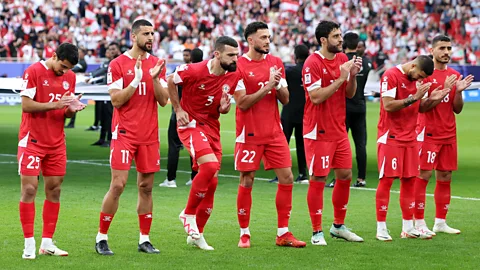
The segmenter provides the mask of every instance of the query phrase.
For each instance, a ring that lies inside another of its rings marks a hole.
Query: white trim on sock
[[[424,219],[416,219],[415,222],[415,226],[418,227],[422,226],[426,226],[426,223]]]
[[[48,247],[53,245],[53,243],[52,238],[42,238],[41,247]]]
[[[245,228],[241,228],[240,231],[240,236],[244,235],[245,234],[250,235],[249,227]]]
[[[289,227],[286,227],[282,228],[278,228],[277,231],[277,236],[281,236],[289,231],[288,228]]]
[[[140,234],[139,243],[140,244],[144,243],[145,242],[150,242],[149,235],[144,235]]]
[[[25,247],[33,245],[34,247],[35,245],[35,241],[34,237],[29,237],[31,238],[23,238],[26,240],[24,241]]]
[[[402,223],[402,229],[405,233],[406,232],[410,230],[414,227],[413,220],[404,220],[403,218]]]
[[[108,238],[107,234],[103,234],[99,232],[98,231],[96,238],[96,243],[98,243],[103,240],[106,240],[107,242]]]
[[[435,218],[435,224],[439,224],[446,223],[446,220],[444,219]]]
[[[377,231],[379,231],[385,229],[385,230],[387,229],[386,222],[377,222]]]

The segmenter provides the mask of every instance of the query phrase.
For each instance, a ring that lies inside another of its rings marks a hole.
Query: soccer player
[[[66,172],[66,151],[64,127],[64,118],[70,118],[78,111],[83,110],[85,106],[79,100],[81,96],[74,97],[76,78],[74,73],[70,70],[78,63],[78,48],[70,43],[63,43],[56,50],[51,58],[45,61],[37,62],[26,69],[23,76],[22,90],[20,94],[22,98],[22,119],[19,134],[18,153],[19,171],[21,182],[21,196],[19,206],[20,218],[25,240],[25,244],[22,259],[35,259],[35,252],[36,246],[34,238],[35,203],[39,179],[40,170],[43,176],[46,196],[43,207],[43,225],[42,240],[39,251],[40,255],[68,256],[68,252],[59,249],[52,241],[59,215],[61,186]]]
[[[323,197],[325,184],[330,168],[334,169],[336,182],[333,189],[332,200],[334,211],[334,221],[330,229],[330,236],[354,242],[363,242],[362,238],[349,230],[344,224],[346,214],[352,175],[352,155],[345,124],[346,112],[346,97],[351,98],[355,95],[357,84],[355,78],[362,65],[362,58],[353,56],[352,60],[348,60],[347,56],[342,51],[343,39],[339,24],[331,21],[321,21],[315,29],[316,40],[321,44],[321,49],[308,57],[304,65],[302,74],[306,98],[303,126],[303,134],[307,164],[309,168],[310,180],[307,199],[313,232],[311,239],[312,245],[327,245],[322,228]]]
[[[276,241],[277,246],[305,247],[306,243],[298,240],[289,232],[288,225],[292,204],[293,175],[291,169],[291,158],[288,144],[282,130],[278,108],[278,100],[283,104],[287,104],[289,100],[289,94],[286,81],[283,63],[280,59],[269,54],[270,36],[267,24],[260,22],[252,22],[246,27],[244,35],[249,45],[249,51],[239,59],[239,71],[241,75],[241,79],[236,87],[234,97],[237,105],[236,116],[235,170],[240,171],[240,182],[237,199],[237,214],[240,227],[240,240],[238,244],[239,248],[250,248],[250,234],[249,227],[252,199],[251,194],[255,173],[259,168],[262,158],[266,170],[273,169],[278,177],[278,186],[276,198],[277,218],[278,227]]]
[[[377,155],[379,175],[379,182],[376,194],[377,239],[383,241],[392,241],[387,229],[386,222],[391,186],[395,178],[400,178],[400,205],[402,213],[403,222],[401,238],[417,238],[428,239],[432,236],[415,229],[413,221],[413,212],[415,207],[414,188],[415,178],[418,174],[418,147],[415,130],[420,107],[428,107],[431,103],[442,99],[450,90],[439,87],[434,90],[428,98],[422,99],[432,84],[417,82],[428,77],[433,73],[434,65],[432,59],[427,56],[422,55],[409,62],[389,69],[384,73],[381,79],[381,93],[380,116],[378,124],[377,149]]]
[[[450,38],[441,34],[434,38],[432,42],[431,54],[433,55],[434,69],[432,76],[428,77],[426,81],[432,83],[429,90],[429,94],[437,87],[442,85],[446,88],[451,88],[450,93],[441,100],[436,101],[429,108],[425,108],[426,112],[419,115],[425,124],[422,128],[417,140],[422,141],[420,151],[420,175],[415,181],[415,209],[414,213],[416,229],[434,236],[437,231],[452,234],[459,234],[460,230],[449,227],[445,222],[451,198],[451,181],[452,171],[457,170],[457,155],[456,132],[455,114],[459,114],[462,110],[463,106],[462,91],[469,87],[473,80],[472,74],[462,80],[462,76],[452,68],[447,67],[452,53],[452,44]],[[426,189],[428,182],[432,175],[432,170],[436,170],[436,185],[434,196],[436,207],[436,214],[433,232],[429,230],[424,219]]]
[[[96,252],[102,255],[114,255],[107,243],[108,238],[107,233],[119,204],[119,199],[124,190],[133,158],[135,160],[137,171],[138,200],[137,209],[140,231],[138,251],[152,254],[160,252],[150,242],[149,236],[152,220],[152,188],[154,180],[154,173],[160,170],[160,163],[158,133],[158,104],[165,106],[168,99],[168,94],[165,79],[164,60],[160,60],[147,52],[152,50],[154,31],[152,24],[146,20],[140,19],[133,23],[131,33],[133,47],[112,61],[108,67],[107,82],[114,111],[112,122],[112,137],[110,155],[111,173],[112,177],[110,187],[103,200],[100,216],[99,229],[96,239]]]
[[[218,181],[217,175],[220,168],[222,153],[220,138],[220,125],[219,120],[220,114],[227,114],[230,109],[230,96],[238,83],[239,77],[237,71],[238,43],[230,37],[222,36],[217,39],[214,46],[214,58],[197,63],[179,66],[172,76],[168,76],[168,88],[171,102],[177,118],[177,128],[179,137],[183,144],[189,151],[194,161],[193,170],[199,170],[193,181],[188,200],[185,209],[180,213],[179,218],[188,236],[187,243],[198,247],[204,250],[214,250],[207,243],[203,235],[204,228],[213,210],[214,196]],[[182,97],[180,102],[176,85],[182,85]]]

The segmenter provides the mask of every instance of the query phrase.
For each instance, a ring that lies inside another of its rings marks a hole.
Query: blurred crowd
[[[454,0],[450,1],[432,0],[276,0],[113,0],[13,0],[0,3],[0,57],[20,61],[33,61],[50,57],[58,44],[68,41],[84,49],[86,63],[98,63],[105,55],[109,42],[119,42],[122,52],[131,46],[129,29],[133,21],[138,18],[148,19],[154,24],[156,29],[153,53],[160,57],[181,61],[184,49],[201,48],[207,58],[211,53],[214,38],[223,35],[231,36],[238,40],[241,50],[246,51],[248,47],[243,37],[244,26],[253,21],[260,20],[268,23],[272,36],[271,51],[285,62],[293,62],[293,49],[296,44],[306,44],[312,51],[317,49],[314,32],[318,22],[322,20],[334,20],[340,22],[343,32],[356,31],[365,43],[366,54],[371,57],[375,66],[405,62],[419,54],[428,54],[428,44],[435,35],[446,32],[454,41],[452,62],[462,64],[477,64],[480,59],[480,0]]]

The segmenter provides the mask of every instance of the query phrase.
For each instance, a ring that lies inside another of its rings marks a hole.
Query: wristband
[[[132,88],[137,88],[140,82],[139,80],[134,79],[130,84],[130,86],[134,87]]]

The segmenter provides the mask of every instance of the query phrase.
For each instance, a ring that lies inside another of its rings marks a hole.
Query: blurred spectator
[[[87,68],[87,62],[85,61],[86,51],[85,49],[81,48],[78,50],[79,56],[79,60],[77,64],[72,68],[72,71],[75,73],[82,73],[86,72]]]

